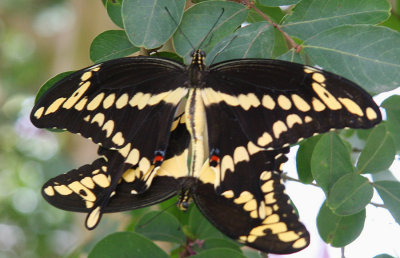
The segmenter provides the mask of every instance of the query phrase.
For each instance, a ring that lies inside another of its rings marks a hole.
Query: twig
[[[282,179],[301,183],[304,183],[302,182],[298,179],[294,178],[291,177],[286,175],[287,174],[282,174]],[[319,187],[318,185],[314,183],[310,183],[309,185],[313,185],[314,186]]]
[[[376,207],[381,208],[385,208],[387,207],[383,204],[380,204],[372,202],[370,202],[370,204]]]
[[[273,22],[271,18],[265,14],[259,9],[255,6],[254,2],[250,0],[243,0],[242,3],[243,3],[250,8],[251,8],[256,12],[262,17],[279,31],[290,45],[291,47],[295,49],[298,54],[301,50],[301,46],[296,43],[289,35],[280,28],[277,24]]]

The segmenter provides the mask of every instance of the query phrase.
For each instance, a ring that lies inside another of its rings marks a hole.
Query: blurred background
[[[53,133],[35,128],[30,122],[29,117],[36,93],[44,82],[59,73],[85,67],[91,64],[88,48],[94,37],[105,30],[116,28],[109,19],[101,1],[61,0],[0,0],[0,7],[0,257],[58,257],[73,256],[72,251],[79,249],[76,253],[84,252],[90,248],[96,237],[102,237],[108,230],[101,229],[109,227],[108,223],[90,235],[83,226],[84,217],[59,210],[47,204],[41,197],[40,188],[48,179],[85,163],[93,162],[96,152],[94,145],[80,137],[67,133]],[[115,228],[117,223],[110,226]],[[77,223],[71,222],[78,219]]]
[[[103,31],[117,28],[109,19],[101,1],[63,0],[0,0],[0,257],[83,257],[97,241],[106,235],[119,229],[125,228],[130,218],[126,212],[104,216],[100,225],[95,231],[88,232],[84,227],[84,215],[71,213],[56,209],[45,202],[40,193],[41,186],[50,178],[84,164],[92,162],[96,156],[96,147],[89,141],[69,133],[54,133],[33,127],[29,120],[29,114],[34,102],[34,97],[42,84],[58,73],[82,68],[92,64],[89,58],[89,48],[93,39]],[[372,257],[380,252],[387,252],[398,256],[400,228],[386,210],[370,206],[369,215],[375,211],[383,213],[369,217],[369,225],[375,225],[368,232],[364,232],[347,250],[350,257]],[[326,246],[319,237],[316,229],[315,218],[323,199],[323,194],[317,189],[297,183],[289,182],[288,192],[298,206],[302,219],[310,230],[313,237],[314,251],[310,248],[300,253],[295,257],[341,257],[341,250]],[[294,162],[287,164],[285,171],[290,171],[290,176],[297,177]],[[291,150],[292,161],[296,151]],[[385,225],[378,224],[385,220]]]

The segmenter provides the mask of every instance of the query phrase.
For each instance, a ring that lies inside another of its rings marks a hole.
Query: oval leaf
[[[274,45],[274,30],[272,26],[265,22],[254,23],[238,30],[233,34],[220,41],[208,54],[206,60],[206,64],[217,63],[226,60],[245,58],[271,58]]]
[[[296,155],[296,163],[297,171],[300,181],[307,184],[311,183],[314,179],[311,172],[311,159],[315,146],[321,137],[321,135],[319,135],[308,139],[304,141],[299,144],[299,148]]]
[[[378,181],[373,183],[374,186],[378,192],[384,203],[386,208],[390,211],[393,217],[396,221],[396,222],[400,224],[400,182],[392,181]]]
[[[229,35],[245,21],[249,10],[240,4],[232,2],[210,1],[197,4],[188,9],[183,16],[180,28],[173,36],[173,41],[176,52],[181,56],[184,57],[186,62],[190,61],[189,58],[191,51],[200,47],[207,53],[211,50],[213,46],[225,37]],[[186,34],[185,38],[182,33]],[[211,34],[207,35],[211,30]],[[189,38],[191,42],[187,42]]]
[[[321,207],[318,214],[317,219],[317,225],[319,234],[325,242],[330,244],[335,247],[341,247],[345,246],[355,240],[359,236],[363,229],[366,215],[365,209],[356,214],[348,216],[340,216],[333,213],[328,207],[325,202]]]
[[[212,249],[203,251],[198,254],[189,257],[196,258],[246,258],[242,253],[232,249],[224,248],[216,248]]]
[[[311,60],[321,66],[325,69],[338,74],[363,86],[363,88],[372,93],[379,93],[397,88],[400,84],[400,33],[381,26],[361,25],[347,25],[324,31],[305,41],[302,49],[308,54]],[[363,47],[360,47],[360,42],[363,42]]]
[[[169,39],[175,31],[182,17],[185,4],[185,0],[177,0],[173,1],[167,0],[148,0],[144,1],[138,0],[124,0],[122,7],[122,18],[127,35],[130,41],[136,46],[151,49],[159,47]]]
[[[151,241],[146,238],[135,233],[129,232],[119,232],[110,235],[104,238],[97,243],[94,247],[89,254],[88,258],[92,258],[125,257],[132,257],[151,258],[158,257],[163,258],[163,257],[167,258],[168,256],[165,252]]]
[[[277,6],[290,5],[298,3],[301,0],[258,0],[257,2],[262,5],[269,6]]]
[[[166,212],[156,211],[151,211],[153,212],[146,213],[138,222],[135,227],[135,232],[139,233],[143,235],[152,240],[155,240],[171,242],[182,244],[186,243],[186,238],[183,232],[182,227],[177,219],[172,215]]]
[[[359,157],[357,165],[357,169],[359,173],[374,173],[382,171],[389,168],[393,162],[396,152],[395,145],[390,133],[387,129],[385,124],[380,124],[374,128],[367,139],[366,144]]]
[[[390,6],[387,0],[348,0],[344,1],[340,0],[326,0],[322,1],[308,0],[302,0],[292,9],[292,14],[286,17],[282,26],[287,33],[293,36],[295,36],[304,40],[325,30],[343,25],[360,24],[377,24],[387,19],[390,13]]]
[[[348,150],[341,139],[336,133],[330,132],[331,133],[324,134],[316,144],[311,158],[311,169],[312,175],[318,184],[325,192],[327,194],[334,183],[341,177],[346,174],[351,173],[355,170],[351,161],[350,154]]]
[[[107,60],[124,57],[129,55],[140,50],[139,48],[131,44],[123,30],[110,30],[102,33],[97,36],[93,41],[90,48],[90,59],[95,63],[103,62]]]
[[[71,74],[75,72],[76,71],[69,71],[65,72],[58,74],[47,81],[42,85],[37,94],[35,98],[35,103],[41,98],[43,94],[59,81]]]
[[[122,4],[122,0],[107,0],[106,5],[107,13],[112,21],[113,21],[118,27],[123,28],[123,23],[121,14]]]
[[[334,184],[329,193],[327,201],[327,204],[332,210],[335,214],[345,216],[354,214],[359,212],[365,208],[365,207],[370,201],[373,195],[373,188],[368,179],[364,177],[354,173],[346,175],[342,177]]]
[[[400,129],[400,96],[398,95],[393,95],[384,101],[381,105],[381,106],[385,108],[386,114],[386,124],[387,128],[393,139],[396,146],[396,150],[399,151],[400,149],[400,133],[399,135]]]

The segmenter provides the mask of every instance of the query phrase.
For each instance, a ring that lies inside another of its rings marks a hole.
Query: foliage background
[[[49,178],[91,161],[95,158],[95,146],[82,138],[66,133],[56,134],[34,128],[30,123],[28,118],[37,90],[49,78],[59,73],[87,66],[94,60],[100,61],[103,56],[96,56],[96,51],[89,53],[90,45],[95,37],[105,31],[120,29],[108,18],[107,11],[100,1],[60,0],[1,0],[0,5],[0,191],[0,257],[53,257],[76,256],[88,253],[98,241],[112,232],[133,228],[144,211],[133,212],[131,217],[128,213],[106,215],[100,225],[95,231],[87,232],[83,226],[84,216],[58,210],[45,203],[40,194],[40,187]],[[394,8],[394,13],[384,25],[400,31],[400,22]],[[295,33],[295,25],[287,31],[300,38],[307,36]],[[128,240],[131,235],[116,235],[118,241]],[[310,175],[300,174],[300,179],[304,182],[311,179]],[[398,101],[386,102],[388,107],[395,107]],[[366,44],[349,38],[353,45]],[[388,116],[397,117],[397,112],[394,108]],[[200,220],[194,210],[191,220]],[[331,252],[332,247],[321,247],[322,251]],[[373,176],[387,179],[388,173]],[[273,18],[276,13],[276,8],[268,11]],[[278,56],[280,49],[271,49],[272,53]],[[295,201],[302,217],[302,210],[300,203]],[[190,220],[189,215],[182,215],[182,220]],[[207,231],[204,235],[217,234],[213,231]],[[393,1],[394,6],[400,6],[399,1]],[[288,167],[289,171],[294,171],[295,167]],[[251,256],[257,254],[249,252],[245,254]],[[316,215],[318,208],[311,212]],[[333,250],[334,255],[341,253]],[[318,232],[311,232],[315,237]],[[190,39],[196,35],[188,35]],[[237,247],[228,246],[233,250]],[[292,3],[299,1],[285,1]],[[309,46],[313,43],[310,39]],[[317,240],[319,245],[323,243]]]

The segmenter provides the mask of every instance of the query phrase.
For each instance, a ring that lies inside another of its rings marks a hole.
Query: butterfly
[[[225,61],[206,67],[204,51],[193,51],[191,64],[186,66],[176,61],[154,57],[129,57],[108,61],[77,71],[58,82],[41,96],[32,110],[31,121],[38,128],[57,128],[80,134],[99,145],[99,160],[51,179],[42,187],[42,194],[49,203],[64,210],[88,213],[85,226],[90,230],[96,227],[103,213],[135,209],[151,205],[179,194],[178,206],[184,210],[193,199],[201,212],[215,227],[228,236],[244,244],[265,252],[282,254],[296,252],[308,246],[310,239],[308,232],[295,213],[281,181],[281,167],[287,159],[285,155],[289,151],[289,146],[313,135],[347,127],[356,128],[371,128],[382,120],[380,111],[370,95],[356,84],[340,76],[312,67],[284,61],[265,59],[241,59]]]

